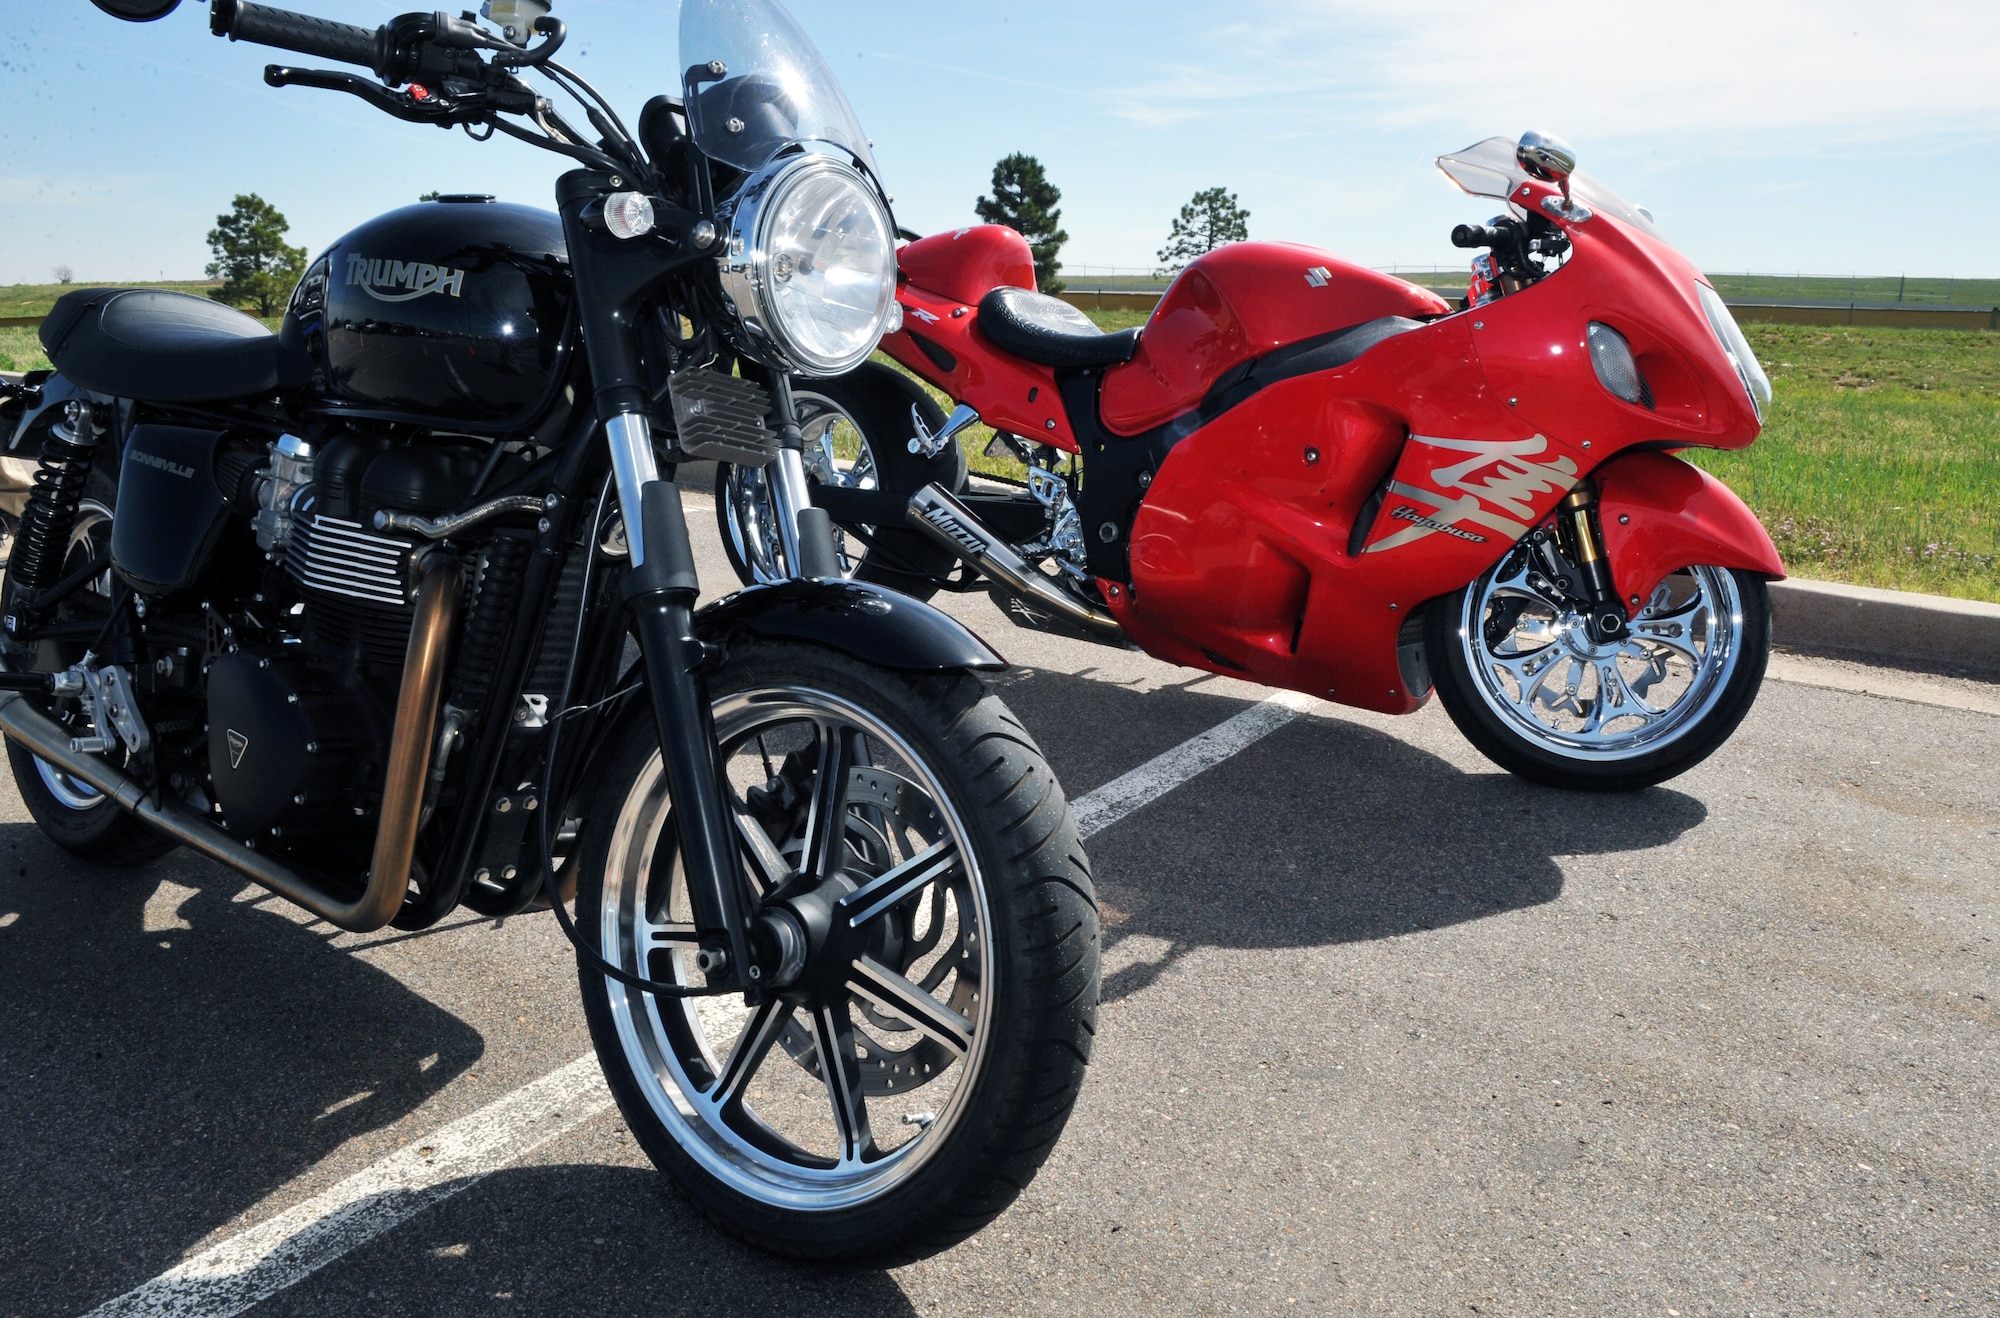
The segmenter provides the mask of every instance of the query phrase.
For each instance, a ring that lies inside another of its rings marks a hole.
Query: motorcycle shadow
[[[1540,787],[1494,768],[1471,772],[1387,733],[1333,716],[1300,718],[1085,841],[1099,887],[1106,953],[1129,939],[1156,940],[1104,979],[1103,1000],[1114,1001],[1149,986],[1169,967],[1198,948],[1293,948],[1359,942],[1420,933],[1552,901],[1563,891],[1559,857],[1645,851],[1674,841],[1707,818],[1702,802],[1668,786],[1615,795],[1587,795]],[[1071,745],[1079,728],[1212,727],[1245,708],[1241,701],[1182,687],[1139,693],[1112,684],[1043,671],[1009,687],[1008,697],[1065,777],[1072,763],[1102,754],[1098,745]]]
[[[647,1168],[556,1164],[500,1170],[326,1268],[293,1295],[272,1297],[258,1312],[366,1313],[382,1311],[383,1295],[394,1293],[398,1310],[445,1318],[451,1315],[507,1315],[672,1314],[679,1318],[733,1318],[737,1315],[903,1315],[917,1312],[891,1274],[882,1271],[793,1265],[748,1248],[716,1230],[657,1173]]]
[[[183,1253],[353,1138],[403,1118],[480,1058],[485,1046],[478,1032],[353,955],[325,954],[326,925],[308,928],[276,912],[277,902],[245,910],[234,903],[245,882],[184,851],[139,870],[97,869],[57,849],[30,823],[0,827],[0,1092],[8,1116],[0,1129],[0,1311],[71,1311],[79,1297],[115,1295],[178,1262]]]

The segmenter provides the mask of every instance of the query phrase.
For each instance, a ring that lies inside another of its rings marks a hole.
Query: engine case
[[[295,839],[343,826],[379,792],[383,720],[364,695],[321,689],[300,660],[242,650],[218,656],[207,674],[210,776],[224,824],[233,835],[247,839],[274,837]]]
[[[560,221],[556,214],[529,207],[468,198],[414,205],[380,216],[339,239],[309,269],[292,298],[283,332],[302,345],[311,364],[310,390],[333,408],[389,419],[493,430],[526,426],[551,404],[562,385],[569,346],[573,286]]]

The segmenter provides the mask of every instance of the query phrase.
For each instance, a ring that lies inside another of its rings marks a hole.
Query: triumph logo
[[[233,729],[226,729],[226,738],[230,768],[234,770],[239,768],[247,752],[249,740],[245,735]]]
[[[347,259],[347,284],[351,287],[359,287],[375,300],[386,302],[404,302],[435,293],[457,298],[461,296],[466,271],[431,264],[349,255]]]
[[[129,460],[184,479],[191,479],[194,474],[194,467],[173,462],[167,459],[148,453],[134,449],[127,456]]]

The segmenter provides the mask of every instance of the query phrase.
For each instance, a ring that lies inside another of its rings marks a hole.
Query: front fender
[[[931,606],[876,585],[852,581],[791,581],[773,585],[750,587],[698,610],[695,616],[696,629],[705,641],[724,641],[738,635],[821,644],[862,661],[888,668],[919,671],[996,670],[1007,667],[1004,659],[962,623]]]
[[[1622,454],[1595,471],[1600,520],[1615,585],[1629,605],[1643,604],[1667,574],[1693,565],[1745,570],[1775,581],[1787,575],[1779,554],[1767,531],[1743,501],[1716,478],[1678,458],[1654,450]]]

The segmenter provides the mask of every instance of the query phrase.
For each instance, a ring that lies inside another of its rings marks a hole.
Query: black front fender
[[[877,585],[852,581],[794,581],[748,588],[698,610],[694,621],[702,639],[721,643],[740,635],[820,644],[872,665],[911,671],[997,670],[1006,668],[1006,661],[966,626],[938,609]]]

